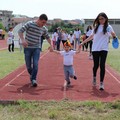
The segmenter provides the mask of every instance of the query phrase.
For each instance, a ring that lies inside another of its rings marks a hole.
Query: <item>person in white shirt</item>
[[[63,56],[63,61],[64,73],[66,82],[66,86],[69,87],[71,83],[70,78],[72,78],[76,80],[77,78],[75,75],[74,69],[73,66],[73,56],[78,53],[80,52],[80,48],[76,51],[71,50],[71,46],[70,41],[69,43],[68,41],[64,43],[64,50],[62,51],[58,51],[54,50],[50,52],[54,52]]]
[[[14,39],[13,28],[11,26],[9,29],[7,42],[8,46],[8,51],[10,52],[14,52]]]
[[[56,48],[57,50],[57,45],[56,47],[57,43],[58,36],[57,29],[55,29],[53,34],[52,35],[52,43],[54,51]]]
[[[100,85],[99,89],[102,90],[104,90],[104,85],[103,81],[104,83],[105,70],[105,66],[108,50],[109,38],[111,35],[114,39],[116,36],[116,35],[111,25],[109,25],[108,20],[108,19],[107,15],[103,12],[102,12],[100,13],[99,13],[95,20],[93,24],[94,29],[92,34],[84,41],[80,44],[82,45],[89,41],[93,39],[92,51],[93,59],[93,85],[96,85],[96,76],[99,65],[100,65]]]
[[[76,28],[74,32],[75,41],[74,45],[74,49],[78,48],[77,47],[77,44],[79,46],[80,45],[80,41],[81,31],[79,28]]]
[[[88,47],[89,47],[89,59],[92,59],[92,40],[88,42],[87,42],[85,46],[87,51]],[[86,38],[88,38],[92,33],[93,32],[92,27],[93,26],[89,25],[86,30]]]
[[[71,30],[69,36],[68,34],[68,39],[72,46],[72,49],[74,49],[74,35],[72,31]]]

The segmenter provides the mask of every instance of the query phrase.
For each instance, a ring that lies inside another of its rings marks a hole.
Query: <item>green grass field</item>
[[[23,50],[21,53],[19,49],[15,49],[15,52],[8,52],[8,50],[4,50],[0,51],[0,71],[3,71],[1,72],[0,73],[0,79],[4,78],[4,77],[16,69],[21,66],[25,63],[24,59],[24,55]],[[49,46],[47,42],[44,42],[43,47],[43,51],[45,51],[48,47]]]
[[[109,65],[120,73],[120,46],[118,49],[114,49],[111,44],[110,42],[109,49],[107,60],[107,64],[109,64]]]
[[[68,100],[56,101],[43,101],[31,102],[19,100],[16,104],[2,104],[1,102],[0,107],[0,120],[120,120],[120,101],[115,101],[107,103],[96,101],[72,101]],[[7,75],[8,74],[13,71],[20,66],[24,64],[24,54],[22,53],[20,53],[19,49],[16,49],[14,53],[10,53],[6,50],[0,51],[0,79]],[[120,55],[120,48],[118,49],[113,49],[110,43],[110,47],[107,59],[107,64],[108,64],[115,69],[120,73],[120,59],[119,61]],[[44,43],[43,52],[48,46],[48,44],[46,42]]]
[[[120,118],[120,101],[113,102],[109,103],[104,103],[97,101],[88,101],[80,102],[65,100],[61,101],[46,101],[32,102],[22,101],[18,101],[17,104],[4,104],[0,105],[0,120],[119,120]]]

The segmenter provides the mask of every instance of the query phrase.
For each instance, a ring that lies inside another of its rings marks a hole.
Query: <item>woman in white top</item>
[[[85,44],[86,50],[86,52],[89,46],[89,59],[92,59],[92,40],[90,41]],[[92,33],[93,32],[92,27],[93,26],[89,25],[86,30],[86,38],[88,38]]]
[[[104,83],[105,69],[105,64],[107,56],[108,50],[109,38],[111,34],[114,39],[116,37],[115,32],[113,30],[112,26],[108,24],[108,18],[106,14],[102,12],[102,13],[99,14],[95,20],[93,24],[94,29],[92,34],[84,41],[80,44],[82,45],[87,42],[93,39],[92,51],[93,59],[93,64],[94,62],[93,69],[93,85],[96,85],[96,76],[99,65],[100,65],[100,90],[104,90],[104,86],[103,81]]]

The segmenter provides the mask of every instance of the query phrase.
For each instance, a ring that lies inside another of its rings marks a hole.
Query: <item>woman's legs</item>
[[[92,52],[93,56],[93,64],[94,62],[93,69],[93,85],[96,85],[96,78],[97,70],[99,66],[100,63],[100,90],[104,90],[104,86],[103,81],[104,83],[105,70],[105,66],[107,55],[108,52],[106,51],[100,51],[98,52]]]
[[[105,66],[107,55],[108,52],[106,51],[101,51],[100,54],[100,82],[103,82],[104,81],[105,71]]]
[[[99,52],[92,52],[93,56],[93,77],[96,77],[98,66],[99,68]]]

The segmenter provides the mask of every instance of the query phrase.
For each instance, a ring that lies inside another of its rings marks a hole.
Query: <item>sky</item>
[[[115,18],[120,18],[120,0],[1,0],[0,5],[0,10],[8,10],[13,11],[13,14],[17,14],[26,15],[30,17],[34,17],[44,13],[48,16],[48,19],[52,19],[59,18],[63,20],[81,19],[93,19],[97,17],[97,16],[100,12],[104,12],[107,14],[108,18],[113,19],[111,18],[117,19]]]

